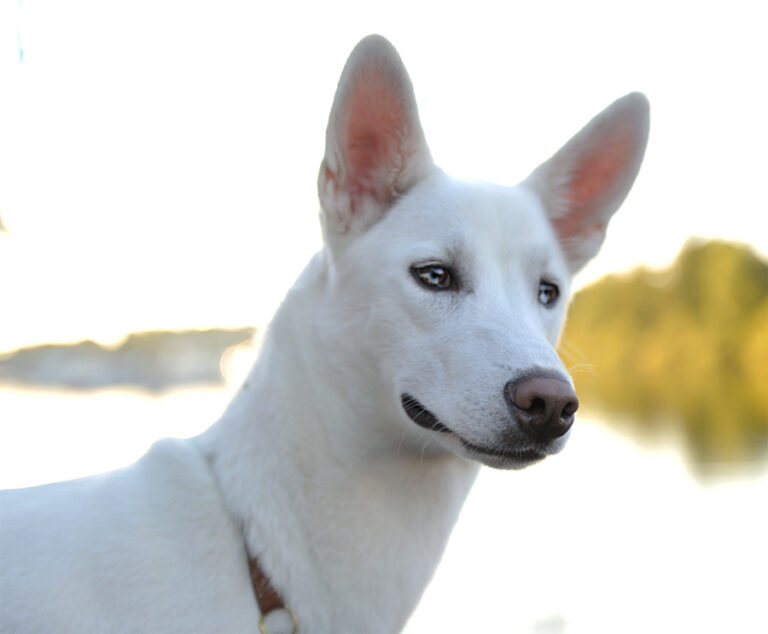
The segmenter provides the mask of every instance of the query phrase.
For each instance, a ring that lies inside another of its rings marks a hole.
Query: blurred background
[[[326,3],[79,2],[0,0],[0,487],[18,487],[85,475],[133,462],[155,438],[197,434],[217,418],[257,353],[259,338],[281,298],[320,243],[315,185],[328,113],[342,65],[356,41],[372,31],[384,34],[397,46],[413,79],[425,132],[437,162],[450,173],[511,184],[518,182],[612,100],[632,90],[645,91],[652,104],[651,139],[643,168],[598,257],[580,276],[560,352],[581,393],[581,419],[564,454],[514,474],[483,470],[456,528],[442,564],[407,629],[409,633],[482,631],[542,634],[620,632],[766,632],[765,594],[768,559],[768,243],[765,187],[768,93],[764,76],[768,49],[757,3],[619,2]]]

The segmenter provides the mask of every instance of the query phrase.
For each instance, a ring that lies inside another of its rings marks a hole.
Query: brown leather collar
[[[292,632],[295,634],[298,630],[298,624],[295,615],[291,609],[286,606],[281,596],[272,585],[268,577],[259,564],[257,558],[251,556],[248,560],[251,579],[255,597],[261,613],[260,621],[259,625],[262,633],[266,634],[266,628],[264,624],[264,618],[273,611],[282,609],[287,611],[293,622],[293,628]]]
[[[249,557],[249,566],[250,574],[255,596],[262,615],[265,615],[274,610],[279,609],[284,607],[284,603],[281,597],[271,584],[270,580],[261,568],[256,557]]]

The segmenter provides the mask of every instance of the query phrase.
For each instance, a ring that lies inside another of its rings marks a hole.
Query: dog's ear
[[[400,194],[426,175],[433,165],[420,123],[411,82],[399,56],[393,46],[381,36],[371,35],[362,40],[352,52],[343,70],[331,111],[326,136],[326,151],[320,169],[318,186],[325,240],[337,240],[341,236],[360,233],[377,221]]]
[[[558,236],[572,272],[576,272],[597,253],[604,239],[608,222],[628,194],[640,167],[646,147],[649,128],[649,103],[642,93],[631,93],[616,101],[593,119],[557,153],[533,172],[526,181],[540,197]]]

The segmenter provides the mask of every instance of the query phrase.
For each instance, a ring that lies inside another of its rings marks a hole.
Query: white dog
[[[554,349],[565,317],[571,275],[599,251],[608,222],[629,191],[641,164],[648,133],[648,101],[640,94],[629,94],[612,104],[516,188],[453,180],[434,166],[420,126],[411,83],[394,48],[380,36],[370,36],[355,48],[343,72],[330,116],[318,184],[325,244],[290,290],[267,332],[259,360],[220,421],[196,439],[160,441],[133,467],[86,479],[3,493],[0,499],[0,628],[4,632],[169,632],[250,633],[283,629],[322,633],[399,632],[434,572],[456,517],[482,463],[499,468],[523,468],[561,450],[565,443],[578,405],[571,382]]]

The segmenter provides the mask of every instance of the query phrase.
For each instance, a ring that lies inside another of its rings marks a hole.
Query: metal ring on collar
[[[296,616],[292,610],[288,606],[284,605],[266,614],[261,614],[259,621],[259,627],[261,634],[268,634],[264,620],[267,615],[280,610],[284,610],[288,613],[291,618],[292,622],[292,627],[291,634],[297,634],[298,630],[298,621]]]

